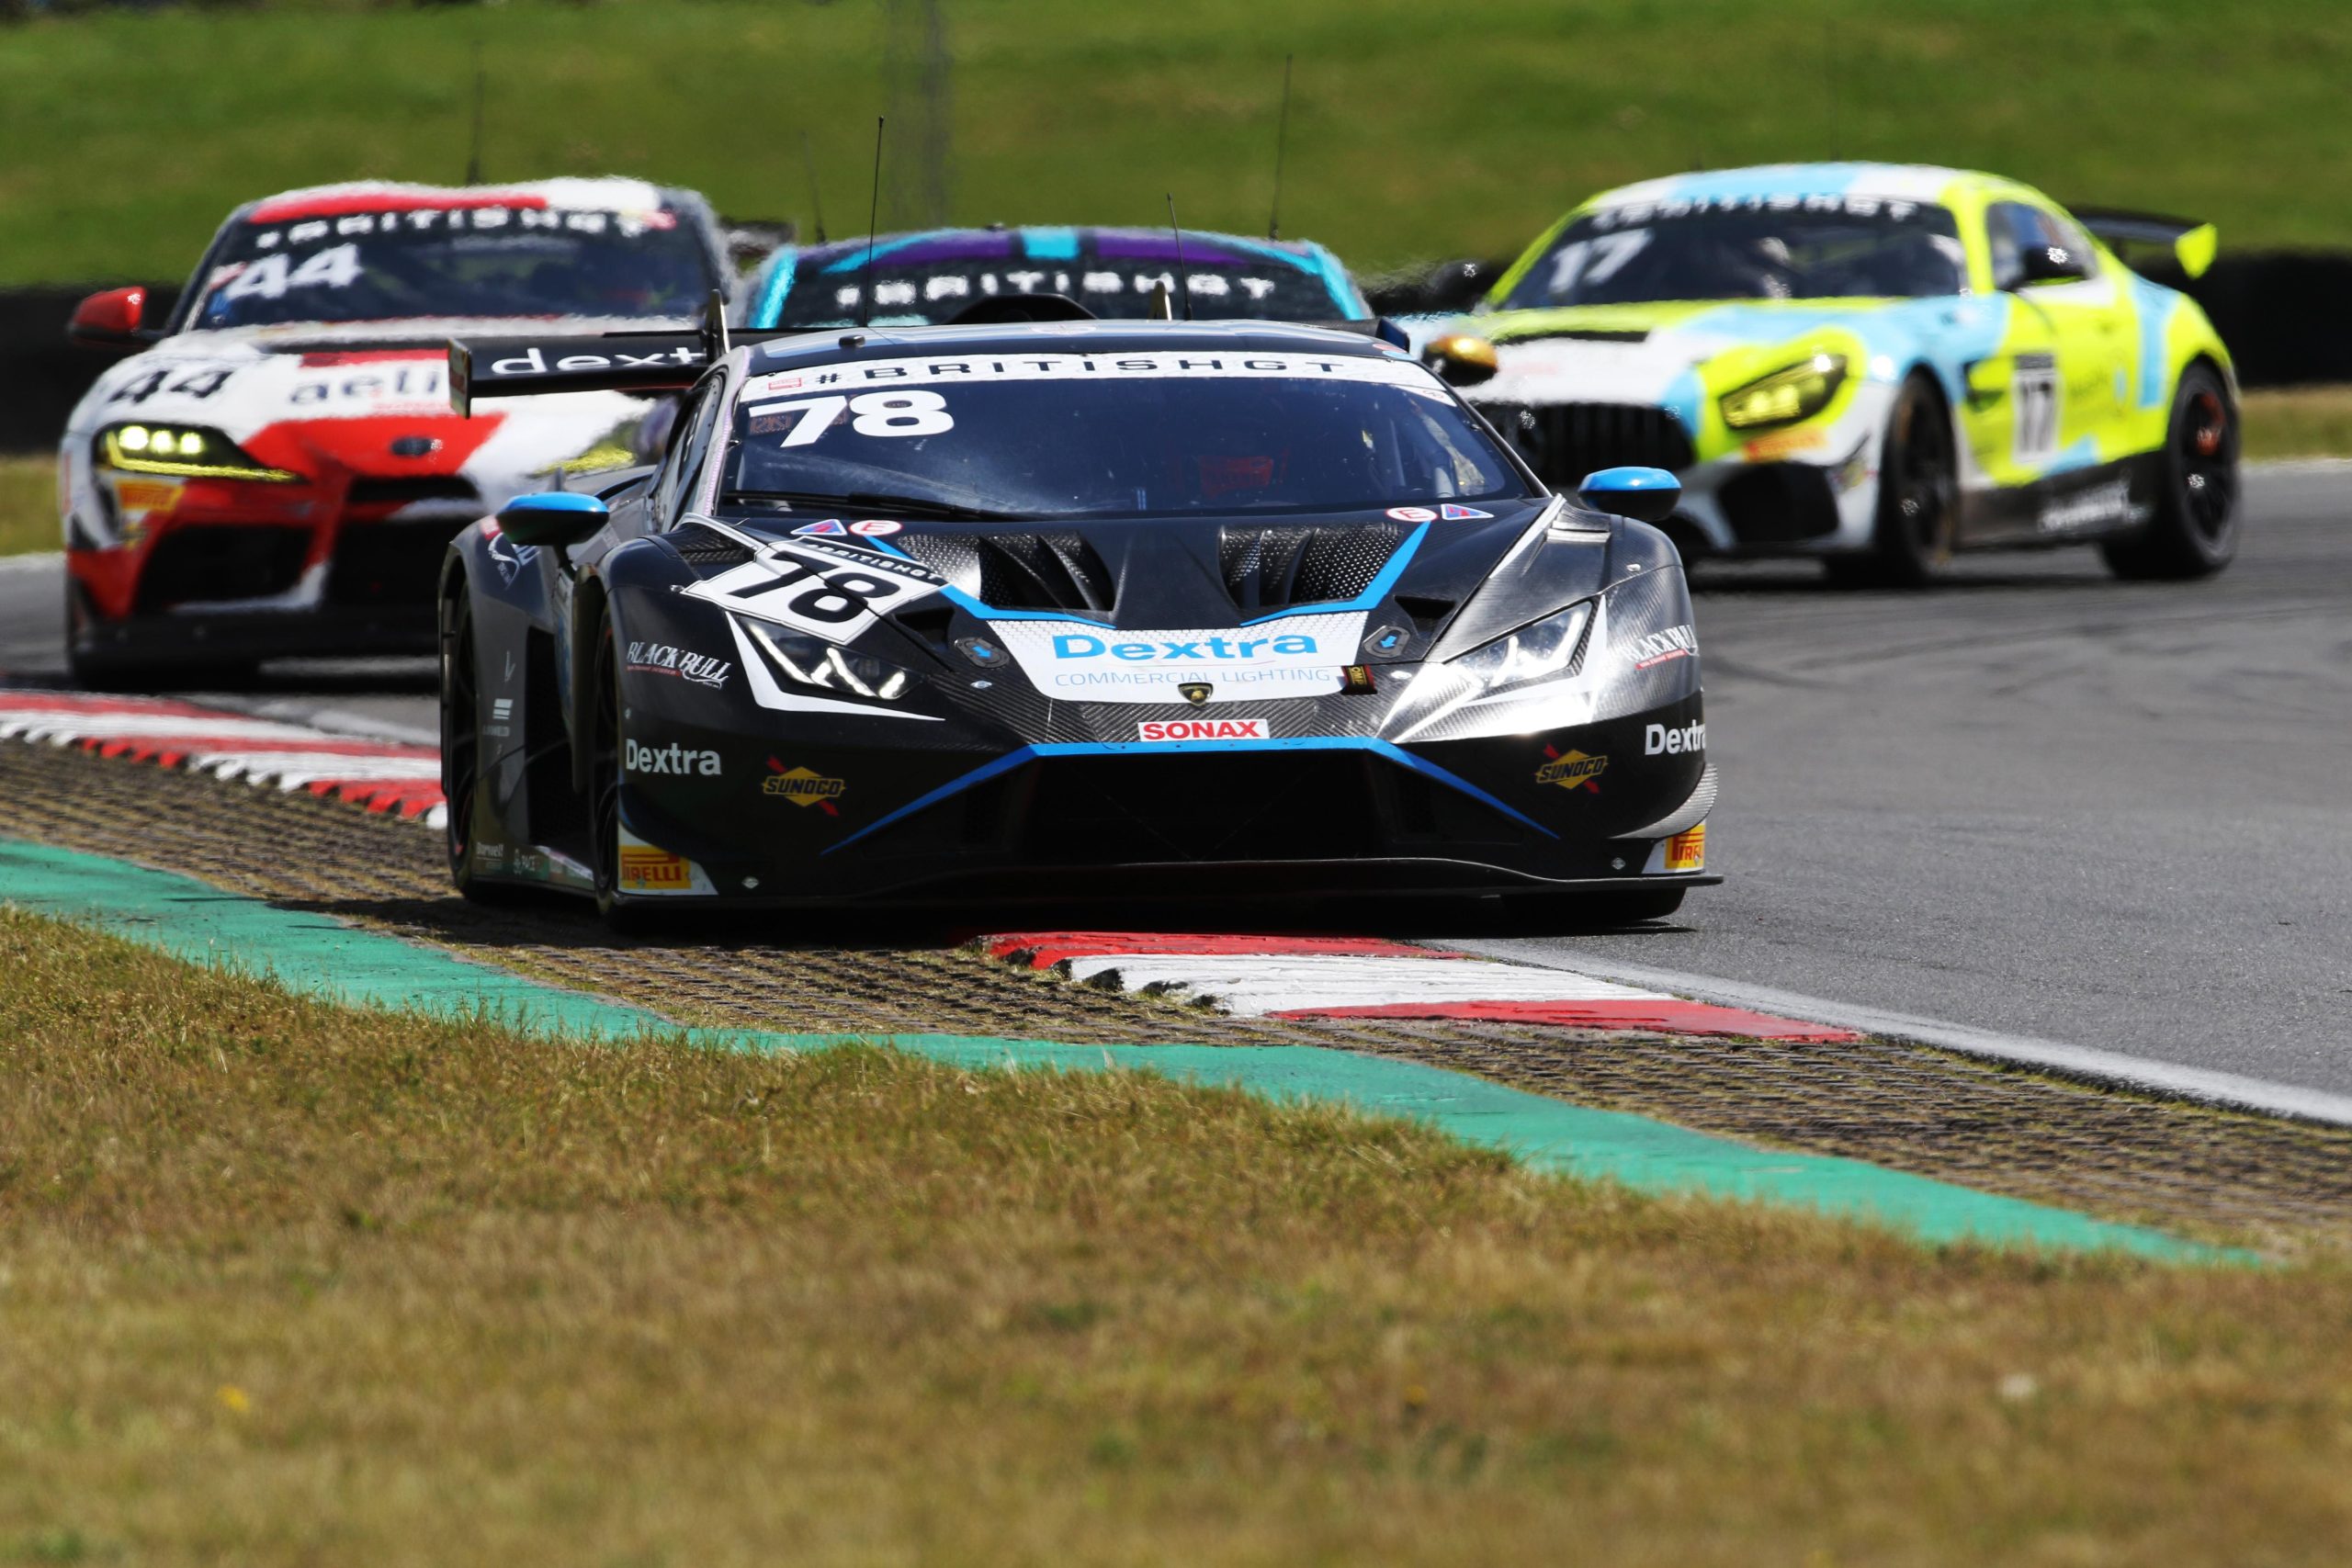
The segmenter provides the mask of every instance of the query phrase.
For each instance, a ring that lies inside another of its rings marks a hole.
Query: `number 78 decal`
[[[922,567],[910,561],[901,568],[888,557],[860,551],[834,555],[779,549],[684,589],[685,594],[750,616],[836,641],[847,641],[863,631],[875,617],[936,592],[937,581]]]
[[[944,397],[934,391],[911,389],[867,393],[857,396],[836,395],[752,406],[749,411],[751,434],[773,434],[791,422],[781,446],[787,448],[813,445],[836,426],[845,412],[851,416],[851,429],[865,436],[897,437],[938,434],[955,428]]]

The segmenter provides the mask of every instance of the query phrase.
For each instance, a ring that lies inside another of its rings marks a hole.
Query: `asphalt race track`
[[[2312,466],[2252,472],[2247,541],[2236,565],[2212,583],[2120,585],[2088,550],[1970,560],[1949,586],[1928,593],[1835,593],[1806,566],[1702,569],[1699,575],[1712,750],[1725,781],[1708,848],[1727,886],[1696,892],[1672,924],[1618,933],[1498,940],[1492,928],[1452,935],[1484,951],[1582,964],[1639,964],[2312,1089],[2352,1089],[2352,466]],[[422,738],[434,725],[429,663],[288,667],[218,701],[240,707]],[[56,567],[0,568],[0,669],[17,684],[62,683]]]

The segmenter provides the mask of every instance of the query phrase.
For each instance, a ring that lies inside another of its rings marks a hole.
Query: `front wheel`
[[[2142,531],[2100,546],[2111,571],[2126,580],[2182,581],[2217,574],[2234,557],[2239,538],[2238,475],[2239,441],[2236,422],[2221,377],[2201,363],[2183,374],[2177,390],[2161,464],[2163,478],[2153,517]]]
[[[644,906],[620,900],[618,889],[620,860],[620,801],[623,762],[619,691],[619,665],[610,622],[606,619],[601,630],[594,662],[591,712],[589,790],[596,905],[608,928],[620,935],[643,934],[652,923],[652,914]]]
[[[469,596],[461,582],[457,592],[442,599],[439,607],[439,720],[442,790],[445,801],[445,848],[453,886],[467,900],[484,904],[509,901],[518,890],[481,877],[475,864],[476,809],[483,752],[481,727],[476,641]]]
[[[1957,536],[1958,500],[1956,442],[1943,400],[1928,377],[1914,374],[1902,387],[1889,419],[1881,458],[1877,515],[1870,547],[1865,554],[1825,558],[1825,569],[1832,583],[1843,586],[1923,586],[1934,581],[1950,563]]]

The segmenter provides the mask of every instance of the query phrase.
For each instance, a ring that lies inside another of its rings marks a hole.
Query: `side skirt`
[[[2086,543],[2132,533],[2154,517],[2167,475],[2165,455],[2159,450],[2052,475],[2028,484],[1973,492],[1964,497],[1960,545],[1964,548],[2052,547]]]

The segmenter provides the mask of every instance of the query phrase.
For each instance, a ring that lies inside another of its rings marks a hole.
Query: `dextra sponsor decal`
[[[1243,701],[1336,694],[1342,688],[1342,671],[1360,645],[1365,615],[1357,613],[1293,616],[1248,627],[1202,630],[1125,630],[1077,622],[1001,623],[998,628],[1023,671],[1045,694],[1060,700],[1146,703]],[[1185,687],[1205,688],[1196,700]]]
[[[1080,634],[1056,636],[1052,641],[1057,660],[1089,660],[1104,654],[1127,662],[1147,662],[1163,660],[1250,660],[1261,649],[1270,648],[1275,656],[1313,655],[1318,650],[1315,637],[1293,634],[1269,638],[1213,636],[1147,642],[1124,641],[1106,643],[1101,636]]]
[[[1655,722],[1645,727],[1644,750],[1645,755],[1696,753],[1704,750],[1706,742],[1706,725],[1702,722],[1695,722],[1688,726],[1674,728]]]
[[[1635,669],[1645,669],[1666,662],[1696,655],[1699,650],[1694,628],[1687,623],[1645,635],[1634,640],[1626,649],[1627,657]]]
[[[698,348],[684,346],[641,355],[615,352],[609,354],[561,353],[551,364],[540,347],[531,344],[521,354],[492,360],[488,371],[492,377],[508,378],[565,372],[673,366],[695,367],[704,363],[707,355]]]
[[[1138,739],[1144,741],[1190,741],[1269,739],[1267,721],[1261,718],[1246,719],[1185,719],[1141,721],[1138,726]]]
[[[687,775],[718,776],[721,772],[720,756],[716,750],[686,749],[674,744],[665,747],[648,746],[629,738],[626,742],[625,767],[628,772],[648,774],[679,776]]]

